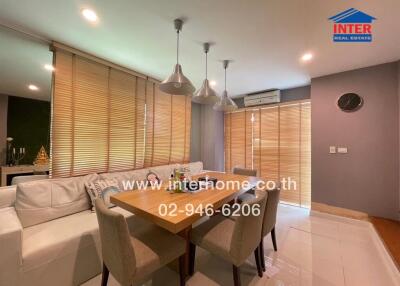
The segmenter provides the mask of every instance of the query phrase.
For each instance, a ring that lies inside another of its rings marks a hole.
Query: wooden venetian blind
[[[54,88],[52,104],[52,127],[51,176],[56,177],[64,177],[82,175],[95,172],[107,172],[141,168],[148,166],[187,162],[190,150],[190,129],[191,107],[190,98],[186,97],[164,94],[158,91],[157,83],[144,77],[115,68],[112,64],[108,65],[62,49],[55,49],[55,60]]]
[[[285,104],[242,110],[237,112],[225,114],[225,171],[231,171],[233,167],[243,167],[257,170],[259,175],[265,179],[277,182],[289,178],[296,183],[295,187],[291,184],[287,184],[288,189],[281,192],[281,201],[288,203],[309,207],[311,199],[311,123],[310,119],[311,111],[311,102],[296,102],[289,104]]]
[[[148,85],[148,90],[146,94],[146,140],[145,167],[162,165],[176,163],[185,163],[189,162],[190,150],[191,106],[191,98],[186,96],[178,95],[172,95],[161,92],[156,84]]]

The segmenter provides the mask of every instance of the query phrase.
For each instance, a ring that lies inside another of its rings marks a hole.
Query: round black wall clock
[[[348,112],[353,112],[361,108],[363,104],[363,98],[358,95],[354,93],[348,93],[341,95],[337,102],[338,107],[343,111]]]

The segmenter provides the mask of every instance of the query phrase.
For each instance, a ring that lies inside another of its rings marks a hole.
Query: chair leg
[[[241,284],[240,278],[240,274],[239,267],[238,267],[234,265],[233,266],[233,272],[234,286],[240,286]]]
[[[264,251],[263,243],[263,239],[262,237],[259,245],[260,258],[262,270],[265,272],[266,270],[265,262]]]
[[[189,275],[192,276],[194,274],[195,262],[196,249],[196,245],[192,243],[190,243],[189,258]]]
[[[109,274],[109,271],[106,265],[103,262],[103,267],[102,278],[101,285],[103,286],[107,286]]]
[[[260,252],[259,247],[257,247],[254,252],[255,259],[257,268],[258,276],[261,277],[263,276],[263,273],[261,263]]]
[[[179,257],[179,270],[180,282],[180,286],[184,286],[185,284],[185,255],[183,255]]]
[[[277,251],[277,244],[276,240],[275,227],[271,230],[272,243],[273,242],[274,251]]]

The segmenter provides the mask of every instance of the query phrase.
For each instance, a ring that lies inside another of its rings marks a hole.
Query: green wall
[[[49,156],[49,147],[50,111],[50,102],[23,98],[19,97],[9,96],[8,102],[7,136],[14,138],[14,147],[18,148],[21,147],[25,147],[26,151],[26,156],[19,164],[32,164],[39,150],[42,145],[46,148],[47,153]]]

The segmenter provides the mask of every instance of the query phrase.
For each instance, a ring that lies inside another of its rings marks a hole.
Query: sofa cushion
[[[190,173],[194,175],[197,174],[201,173],[203,170],[203,163],[200,161],[196,162],[193,162],[180,165],[184,168],[188,168],[190,171]]]
[[[116,206],[110,202],[110,196],[114,194],[122,192],[121,191],[118,182],[114,179],[110,179],[112,180],[97,180],[93,182],[89,182],[85,184],[85,186],[87,193],[88,193],[91,200],[92,207],[92,211],[94,211],[95,205],[95,200],[100,197],[108,208],[111,207]]]
[[[165,182],[169,180],[175,168],[177,168],[180,166],[177,164],[170,164],[172,165],[167,165],[151,167],[149,169],[150,171],[155,173],[161,180],[161,181]]]
[[[16,186],[6,186],[4,187],[0,187],[0,208],[2,208],[14,206],[16,197]]]
[[[136,181],[141,181],[145,180],[148,169],[137,169],[139,170],[134,170],[117,172],[107,173],[103,173],[99,175],[101,179],[107,180],[111,180],[113,179],[117,180],[120,189],[124,191],[130,190],[137,189]]]
[[[23,226],[26,227],[52,220],[61,217],[82,211],[90,209],[90,199],[86,192],[84,183],[96,180],[98,177],[97,173],[85,176],[68,178],[43,180],[22,183],[17,185],[15,208]]]
[[[89,255],[98,256],[101,261],[98,225],[96,214],[88,210],[54,220],[23,229],[23,246],[22,250],[23,268],[24,272],[37,268],[49,263],[53,263],[65,256],[75,253],[77,258],[81,257],[80,252],[89,247],[96,245],[97,252],[90,253]],[[112,210],[120,213],[129,219],[133,214],[115,206]],[[91,258],[87,257],[84,259],[95,261]]]
[[[31,181],[42,180],[47,179],[50,177],[47,175],[28,175],[26,176],[16,176],[12,178],[11,185],[16,185],[20,183]]]

